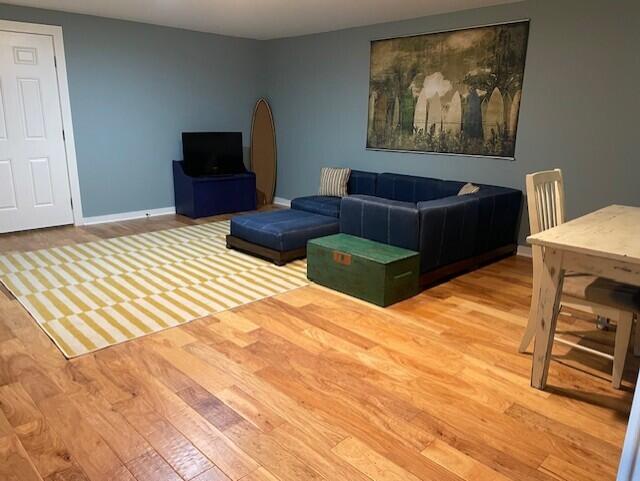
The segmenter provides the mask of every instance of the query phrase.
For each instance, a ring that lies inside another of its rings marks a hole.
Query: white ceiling
[[[9,0],[5,3],[129,20],[234,36],[261,39],[270,39],[337,30],[350,27],[366,25],[506,3],[512,3],[520,0]]]

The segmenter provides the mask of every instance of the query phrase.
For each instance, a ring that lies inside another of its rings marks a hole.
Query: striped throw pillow
[[[349,168],[321,168],[319,195],[343,197],[347,195],[347,185],[351,171]]]

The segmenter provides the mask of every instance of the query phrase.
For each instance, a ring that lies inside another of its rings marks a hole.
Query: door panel
[[[7,136],[6,121],[4,104],[2,84],[0,81],[0,140],[6,140]]]
[[[0,210],[8,210],[10,209],[15,210],[17,206],[16,202],[14,184],[14,177],[10,158],[4,160],[0,160]]]
[[[50,35],[30,34],[0,31],[0,232],[6,232],[73,223],[72,210],[57,77],[54,55],[53,39]]]
[[[14,55],[14,63],[18,64],[37,65],[37,49],[29,47],[13,47]]]
[[[49,160],[46,158],[42,158],[38,159],[31,159],[30,161],[32,182],[34,197],[34,204],[37,206],[48,206],[53,205],[53,195],[52,180],[49,165]]]
[[[18,82],[20,98],[22,108],[25,130],[25,137],[28,139],[41,139],[45,137],[45,129],[44,116],[40,88],[40,84],[38,79],[30,79],[18,78]]]

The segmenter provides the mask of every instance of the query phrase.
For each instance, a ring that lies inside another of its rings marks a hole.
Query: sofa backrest
[[[361,194],[364,195],[376,195],[376,189],[378,174],[364,171],[352,170],[349,179],[347,188],[348,194],[353,195]]]
[[[418,251],[419,220],[417,204],[393,200],[376,196],[362,195],[350,195],[342,199],[340,218],[340,232],[411,250]]]
[[[463,182],[449,181],[444,181],[440,179],[389,173],[378,174],[376,194],[377,196],[389,199],[415,203],[423,201],[427,201],[449,196],[455,195],[464,184]]]

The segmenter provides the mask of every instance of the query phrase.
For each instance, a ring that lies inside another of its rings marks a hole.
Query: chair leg
[[[518,350],[520,353],[524,353],[528,348],[536,333],[536,316],[539,305],[539,283],[542,258],[541,249],[537,246],[533,246],[532,251],[532,295],[529,315],[527,325],[520,344]]]
[[[640,320],[636,315],[635,329],[634,350],[634,355],[636,356],[640,356]]]
[[[532,302],[531,306],[527,325],[520,344],[518,350],[521,354],[522,353],[526,352],[534,337],[535,336],[536,328],[535,320],[536,310],[538,306],[537,298],[536,294],[532,298]],[[538,291],[533,291],[535,293]]]
[[[633,313],[629,312],[621,312],[617,323],[615,340],[612,382],[614,388],[619,389],[621,384],[622,375],[624,371],[624,367],[631,336],[631,332],[633,323]]]

